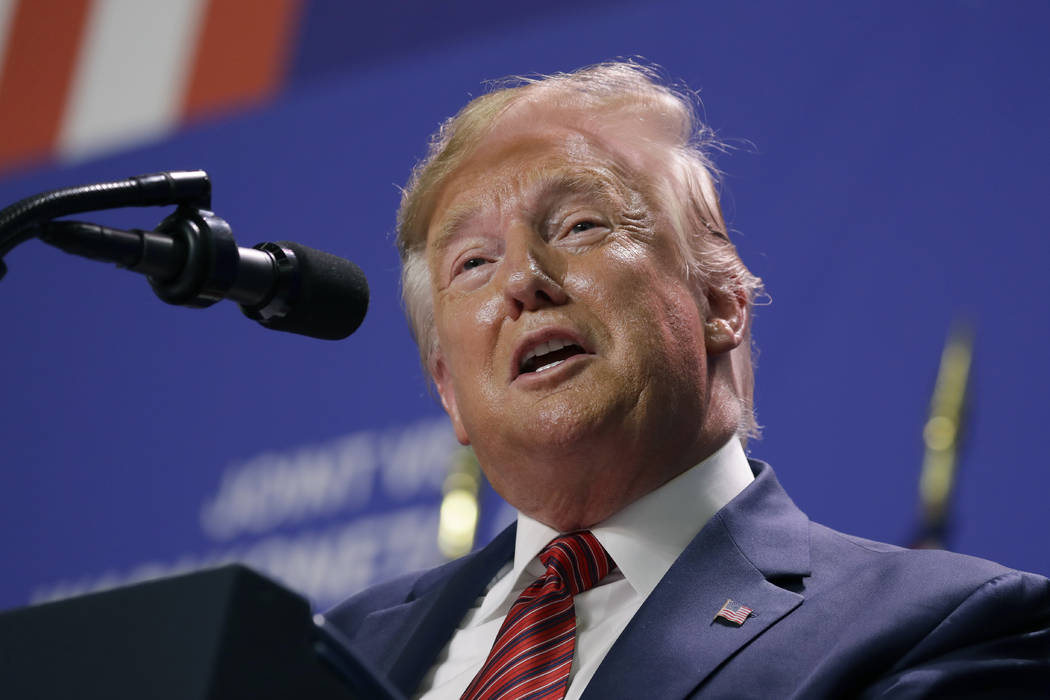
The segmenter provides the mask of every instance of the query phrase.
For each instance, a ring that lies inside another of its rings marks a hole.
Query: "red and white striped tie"
[[[540,560],[547,568],[547,572],[523,591],[508,613],[485,663],[462,696],[462,700],[519,700],[560,699],[564,697],[575,648],[576,619],[573,596],[591,588],[615,567],[615,563],[590,531],[581,531],[558,537],[548,544],[540,554]]]

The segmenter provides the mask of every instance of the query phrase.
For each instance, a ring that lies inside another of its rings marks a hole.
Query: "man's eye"
[[[480,257],[471,257],[464,261],[461,267],[461,269],[465,271],[474,269],[488,263],[487,259]]]
[[[570,229],[570,233],[582,233],[599,225],[596,222],[590,221],[582,221],[573,225]]]

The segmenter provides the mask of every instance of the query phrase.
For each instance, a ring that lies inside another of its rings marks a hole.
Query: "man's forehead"
[[[428,232],[428,249],[440,250],[477,219],[494,215],[498,218],[507,206],[526,216],[538,216],[560,202],[585,198],[589,201],[623,206],[633,188],[615,168],[564,159],[553,159],[543,165],[514,172],[506,181],[500,182],[500,178],[478,179],[479,189],[468,187],[461,189],[454,186],[446,205],[436,210]]]
[[[548,131],[542,132],[521,133],[496,139],[484,144],[470,159],[450,174],[441,193],[435,212],[465,197],[505,194],[549,178],[601,167],[611,161],[608,155],[596,147],[582,134],[571,132],[558,133]]]
[[[504,115],[475,148],[473,154],[447,176],[436,200],[428,226],[428,247],[438,242],[466,219],[518,191],[531,190],[531,195],[540,196],[559,189],[565,193],[580,192],[589,187],[593,191],[608,185],[614,179],[624,180],[641,173],[650,173],[659,164],[652,141],[636,129],[632,131],[622,118],[611,116],[603,120],[590,119],[568,110],[546,111],[533,109]]]

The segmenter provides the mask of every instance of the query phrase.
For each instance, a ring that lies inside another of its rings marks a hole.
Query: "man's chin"
[[[566,532],[590,528],[604,521],[644,494],[632,492],[630,486],[635,480],[628,474],[610,474],[598,469],[587,478],[568,482],[559,478],[540,479],[530,484],[518,484],[520,490],[516,493],[512,488],[503,496],[505,500],[524,514],[560,532]],[[541,500],[536,499],[536,494],[541,492],[547,495]]]
[[[620,412],[602,408],[599,401],[583,399],[567,391],[559,395],[550,397],[535,406],[536,411],[522,424],[528,426],[528,434],[523,436],[523,445],[537,453],[547,453],[552,460],[573,460],[579,456],[585,459],[591,458],[596,450],[602,449],[611,437],[615,439],[615,426],[623,420],[618,418]]]

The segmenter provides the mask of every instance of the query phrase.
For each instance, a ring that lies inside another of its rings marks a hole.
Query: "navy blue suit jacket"
[[[986,561],[939,551],[913,551],[845,535],[810,521],[783,491],[769,466],[755,462],[756,480],[709,521],[667,573],[614,644],[588,686],[584,699],[709,697],[716,698],[965,697],[1050,697],[1050,580]],[[480,551],[431,571],[406,576],[364,591],[336,607],[326,617],[350,638],[353,648],[406,694],[412,694],[478,596],[514,552],[513,526]],[[728,597],[755,610],[740,627],[713,619]]]

